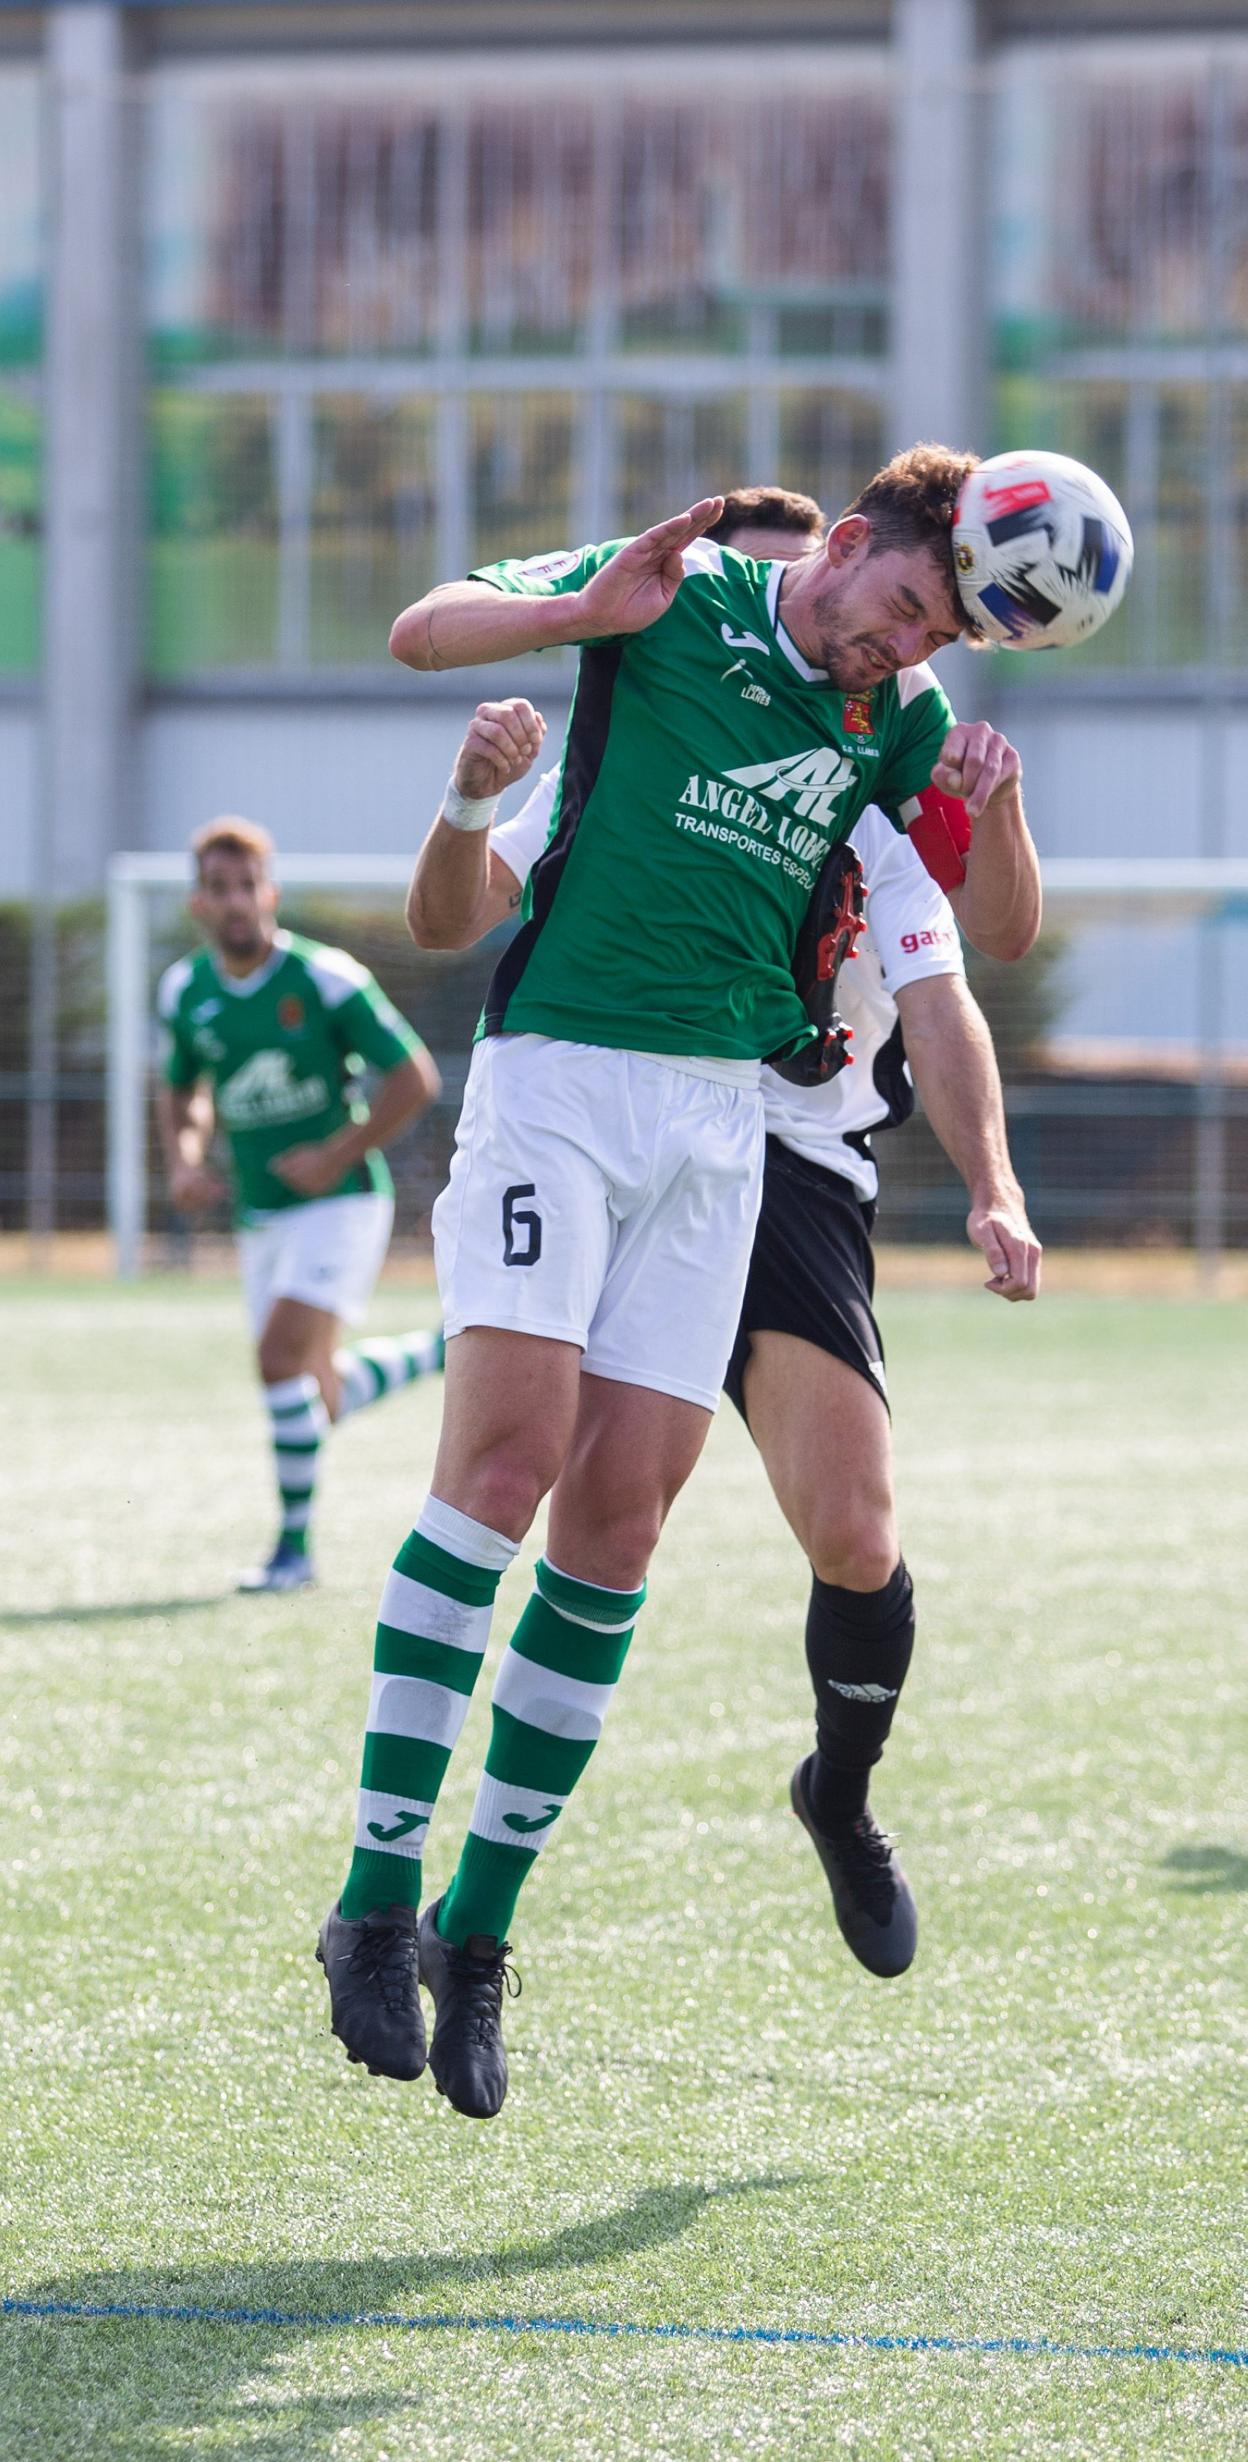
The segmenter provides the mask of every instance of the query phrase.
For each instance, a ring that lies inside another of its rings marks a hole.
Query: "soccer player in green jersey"
[[[735,1333],[759,1202],[763,1140],[761,1060],[799,1047],[812,1031],[791,977],[793,948],[823,859],[872,802],[894,823],[970,841],[956,902],[964,929],[993,954],[1019,955],[1039,929],[1039,879],[1012,747],[989,726],[958,726],[925,658],[966,630],[951,559],[952,512],[972,458],[922,446],[881,472],[815,551],[795,563],[758,563],[703,539],[723,507],[711,498],[632,541],[495,567],[433,593],[397,620],[391,647],[418,669],[485,663],[562,642],[583,649],[548,844],[532,874],[522,928],[501,958],[488,993],[448,1186],[434,1211],[435,1243],[448,1340],[446,1405],[432,1491],[383,1591],[352,1870],[320,1933],[335,2028],[351,2056],[390,2076],[417,2077],[426,2059],[419,1981],[437,2004],[429,2065],[454,2107],[481,2118],[500,2109],[507,2083],[500,2021],[509,1927],[520,1888],[594,1749],[644,1596],[646,1569],[666,1513],[700,1453]],[[451,1885],[418,1919],[425,1833],[482,1656],[498,1579],[557,1477],[538,1584],[499,1667],[485,1771]],[[440,816],[462,839],[461,890],[470,905],[486,877],[493,802],[449,786]]]
[[[314,1578],[308,1542],[320,1451],[331,1423],[442,1364],[441,1336],[421,1333],[344,1345],[343,1327],[361,1322],[387,1248],[393,1217],[393,1186],[380,1149],[421,1114],[440,1089],[432,1057],[363,967],[346,953],[279,930],[269,834],[250,821],[231,816],[209,824],[191,841],[197,876],[190,907],[209,946],[166,970],[157,999],[168,1047],[157,1113],[173,1205],[191,1213],[216,1203],[225,1192],[206,1159],[217,1118],[231,1149],[239,1255],[272,1435],[280,1508],[278,1541],[268,1561],[240,1579],[243,1590],[292,1591]],[[381,1073],[371,1106],[352,1089],[364,1064]]]
[[[1013,1303],[1037,1297],[1041,1259],[1009,1152],[1001,1087],[988,1025],[967,986],[957,928],[947,899],[911,842],[870,806],[847,841],[868,889],[863,941],[838,981],[836,1007],[853,1034],[853,1064],[821,1084],[794,1084],[766,1066],[761,1074],[768,1154],[743,1312],[724,1387],[751,1430],[775,1495],[810,1564],[805,1646],[816,1706],[815,1748],[792,1775],[791,1804],[817,1847],[843,1938],[868,1970],[885,1977],[905,1972],[917,1948],[917,1911],[907,1879],[867,1800],[909,1669],[915,1638],[914,1594],[898,1541],[884,1347],[874,1312],[875,1135],[909,1116],[917,1086],[926,1115],[969,1191],[968,1235],[990,1263],[990,1293]],[[417,859],[407,907],[412,935],[423,949],[465,949],[513,913],[549,838],[558,767],[546,768],[521,810],[491,833],[481,902],[467,913],[455,896],[457,833],[436,821]],[[733,490],[712,536],[756,559],[799,558],[822,541],[826,519],[811,498],[771,487]],[[453,783],[467,797],[500,793],[515,782],[522,748],[539,733],[538,713],[523,699],[480,705],[451,770]]]

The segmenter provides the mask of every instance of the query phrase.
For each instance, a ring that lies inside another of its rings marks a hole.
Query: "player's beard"
[[[818,647],[813,663],[823,668],[834,686],[846,693],[867,694],[897,670],[891,662],[880,664],[877,660],[887,660],[883,647],[868,634],[855,635],[846,621],[837,597],[830,593],[813,609],[814,623],[817,629]]]
[[[241,924],[229,929],[222,929],[217,935],[217,946],[223,958],[236,962],[240,961],[259,964],[269,948],[269,937],[260,925]]]

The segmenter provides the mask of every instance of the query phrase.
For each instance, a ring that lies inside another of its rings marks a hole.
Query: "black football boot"
[[[507,2092],[508,2070],[501,2029],[501,2013],[504,1984],[513,1998],[520,1994],[520,1978],[509,1964],[510,1944],[479,1934],[458,1947],[440,1937],[435,1922],[440,1899],[422,1913],[419,1932],[421,1977],[435,2001],[436,2016],[428,2063],[439,2091],[463,2115],[482,2119],[497,2115]]]
[[[316,1954],[326,1973],[331,1999],[331,2027],[353,2061],[365,2064],[371,2073],[406,2082],[419,2078],[426,2064],[425,2028],[419,1994],[418,1916],[415,1909],[397,1903],[354,1920],[344,1918],[337,1903],[321,1926]]]
[[[814,1843],[830,1886],[837,1923],[846,1942],[859,1961],[877,1976],[892,1977],[903,1973],[913,1961],[917,1942],[917,1912],[910,1888],[885,1834],[880,1831],[867,1808],[851,1821],[827,1833],[816,1826],[810,1809],[808,1787],[813,1755],[794,1770],[790,1790],[792,1809]]]

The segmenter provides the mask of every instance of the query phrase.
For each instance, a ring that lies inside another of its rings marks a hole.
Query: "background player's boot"
[[[277,1592],[294,1591],[315,1582],[315,1571],[311,1558],[304,1550],[279,1541],[271,1557],[264,1564],[248,1569],[238,1579],[237,1590],[242,1593]]]
[[[917,1912],[911,1891],[886,1837],[877,1827],[868,1809],[851,1822],[828,1833],[817,1828],[809,1808],[808,1785],[813,1755],[794,1770],[790,1791],[793,1810],[813,1841],[830,1886],[836,1918],[845,1941],[859,1961],[878,1977],[893,1977],[907,1970],[913,1959],[917,1942]]]
[[[316,1955],[325,1970],[330,1992],[332,2032],[342,2041],[351,2060],[365,2064],[373,2075],[384,2075],[406,2082],[419,2078],[426,2064],[425,2028],[419,1995],[418,1915],[415,1909],[401,1904],[374,1910],[357,1920],[344,1919],[336,1903],[321,1927]]]
[[[501,2010],[504,1982],[513,1997],[519,1996],[520,1982],[514,1968],[507,1964],[511,1945],[483,1935],[473,1936],[460,1948],[441,1938],[435,1926],[439,1901],[425,1910],[420,1919],[421,1978],[433,1996],[437,2013],[428,2062],[439,2091],[465,2116],[485,2118],[497,2115],[507,2092],[508,2072],[501,2030]]]

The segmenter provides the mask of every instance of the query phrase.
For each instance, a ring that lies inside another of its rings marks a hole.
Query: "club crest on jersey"
[[[280,1000],[277,1010],[278,1022],[285,1031],[295,1033],[301,1030],[305,1022],[305,1012],[303,1003],[297,995],[287,995]]]
[[[842,724],[844,732],[862,736],[870,736],[874,733],[871,701],[869,696],[848,696],[844,702]]]

